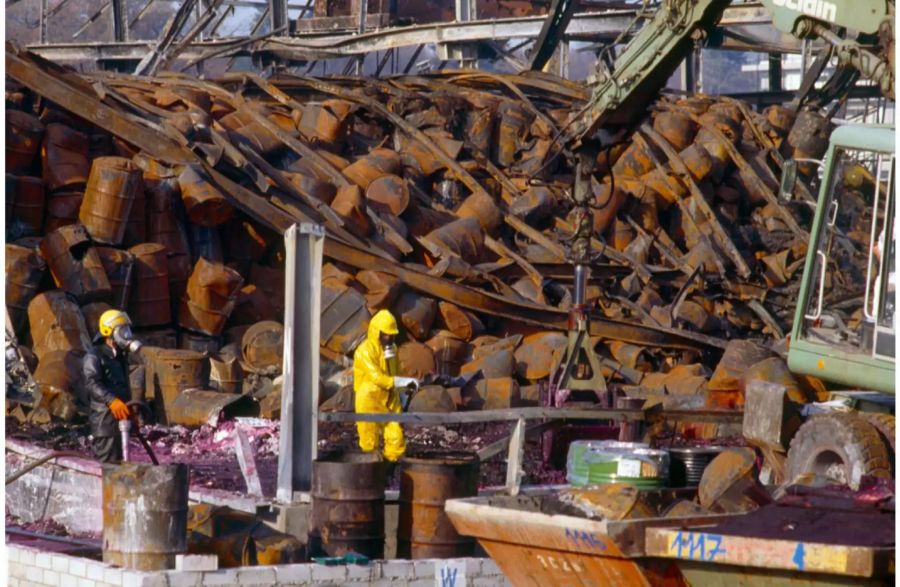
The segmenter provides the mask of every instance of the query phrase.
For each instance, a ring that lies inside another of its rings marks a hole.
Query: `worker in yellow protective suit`
[[[371,318],[366,339],[359,345],[354,354],[353,370],[356,413],[400,413],[402,409],[398,390],[418,386],[415,379],[397,376],[397,361],[395,338],[399,333],[396,319],[388,310],[380,310]],[[401,425],[395,421],[386,424],[371,422],[356,422],[360,448],[366,452],[376,451],[379,444],[379,437],[383,430],[384,442],[384,458],[392,462],[396,461],[405,453],[405,442]]]

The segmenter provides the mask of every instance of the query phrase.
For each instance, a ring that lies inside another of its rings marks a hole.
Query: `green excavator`
[[[838,390],[825,405],[791,406],[783,385],[756,386],[745,404],[744,435],[753,444],[788,453],[782,471],[787,481],[804,474],[820,474],[857,487],[863,475],[893,476],[895,365],[895,302],[896,238],[894,185],[895,131],[893,126],[838,124],[830,135],[822,161],[807,158],[784,161],[779,197],[790,201],[796,194],[798,171],[819,177],[819,196],[806,202],[815,212],[787,355],[788,366],[793,373],[814,376]],[[559,140],[576,154],[575,204],[587,215],[590,199],[589,180],[597,151],[619,139],[646,109],[685,58],[707,37],[731,2],[719,0],[663,0],[610,67],[603,67],[588,104],[570,120]],[[822,50],[805,77],[790,107],[812,115],[811,132],[825,133],[834,123],[820,111],[844,96],[860,77],[877,86],[885,97],[894,100],[894,2],[885,0],[762,0],[776,28],[799,38],[824,41]],[[597,381],[577,381],[573,373],[595,373],[587,330],[588,310],[575,303],[568,347],[558,370],[558,388],[585,389],[599,385]],[[574,300],[584,300],[577,290],[589,269],[590,222],[580,222],[572,248],[576,288]],[[561,13],[573,10],[567,0],[555,1],[544,29],[568,21]],[[829,64],[838,63],[825,83],[819,79]],[[536,53],[548,57],[553,51],[541,44]],[[540,41],[562,37],[552,32],[540,36]],[[587,370],[575,368],[588,360]]]

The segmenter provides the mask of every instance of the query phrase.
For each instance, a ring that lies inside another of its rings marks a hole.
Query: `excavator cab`
[[[894,128],[844,124],[833,131],[823,167],[822,179],[801,283],[788,356],[788,364],[793,371],[851,388],[894,394],[895,348],[896,236],[894,182],[895,170]],[[790,193],[794,177],[792,164],[784,175],[781,193]]]

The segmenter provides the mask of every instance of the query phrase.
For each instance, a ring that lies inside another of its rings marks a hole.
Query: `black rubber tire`
[[[891,461],[890,454],[877,429],[862,418],[852,414],[835,413],[813,416],[802,425],[792,440],[786,463],[787,480],[791,481],[801,474],[814,473],[834,478],[856,488],[863,475],[891,478]]]
[[[895,416],[891,414],[874,412],[862,412],[858,414],[870,424],[877,429],[882,439],[889,451],[889,457],[892,464],[892,473],[896,472],[893,465],[894,461],[896,435],[895,422]]]

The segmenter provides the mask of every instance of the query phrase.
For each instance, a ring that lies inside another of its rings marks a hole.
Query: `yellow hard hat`
[[[104,312],[99,319],[99,332],[103,337],[107,337],[111,336],[114,330],[120,326],[131,325],[131,322],[128,316],[125,312],[118,310],[112,309]]]

